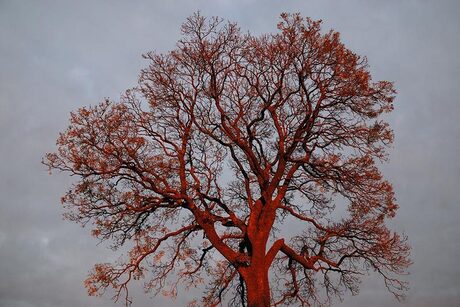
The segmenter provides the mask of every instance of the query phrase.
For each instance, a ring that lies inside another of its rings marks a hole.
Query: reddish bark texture
[[[394,216],[397,207],[391,185],[383,178],[375,163],[386,160],[385,148],[392,142],[392,131],[379,115],[391,111],[394,92],[392,83],[385,81],[373,82],[365,59],[345,48],[336,32],[320,33],[320,22],[294,15],[282,14],[277,33],[257,37],[242,33],[236,25],[216,18],[207,19],[196,13],[182,25],[183,36],[176,49],[166,54],[148,53],[149,67],[143,70],[137,87],[127,91],[118,102],[107,101],[72,113],[69,128],[58,137],[58,151],[47,155],[43,162],[51,168],[67,172],[79,179],[62,199],[69,219],[93,226],[93,235],[101,239],[111,239],[115,248],[127,243],[131,249],[126,258],[114,264],[97,264],[86,282],[89,293],[95,296],[110,287],[129,304],[128,285],[132,279],[146,279],[146,290],[176,296],[179,284],[194,286],[205,283],[207,288],[202,298],[191,303],[212,306],[222,303],[251,306],[328,304],[334,296],[341,296],[345,290],[358,292],[358,278],[364,271],[373,270],[382,276],[386,287],[399,298],[406,284],[399,279],[410,263],[406,238],[388,230],[384,221]]]

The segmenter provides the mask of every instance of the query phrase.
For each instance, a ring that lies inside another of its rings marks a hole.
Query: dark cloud
[[[398,92],[395,111],[389,117],[397,136],[390,163],[384,166],[384,171],[394,184],[401,209],[392,224],[394,228],[407,233],[413,246],[411,274],[408,278],[411,286],[405,306],[455,306],[460,300],[460,269],[456,262],[460,256],[460,206],[460,163],[457,156],[460,151],[459,94],[460,74],[459,1],[291,1],[287,2],[247,1],[39,1],[5,1],[0,2],[0,196],[0,307],[113,306],[110,297],[88,298],[81,284],[93,263],[114,260],[115,254],[90,237],[87,230],[62,220],[59,198],[71,181],[64,175],[48,176],[40,161],[44,152],[52,151],[58,132],[65,128],[69,112],[81,105],[94,104],[108,96],[115,98],[125,89],[135,84],[140,68],[147,64],[139,57],[142,53],[154,49],[160,51],[171,49],[179,36],[179,27],[185,18],[198,9],[205,15],[216,15],[238,22],[242,28],[256,34],[274,30],[280,11],[298,12],[316,19],[323,19],[325,29],[333,28],[341,32],[345,44],[359,54],[367,55],[375,78],[395,81]],[[379,280],[370,275],[364,279],[360,295],[356,297],[347,296],[339,306],[399,306]],[[135,287],[136,306],[152,305],[152,301]],[[174,304],[181,306],[195,293],[182,293]],[[162,297],[154,301],[161,305]]]

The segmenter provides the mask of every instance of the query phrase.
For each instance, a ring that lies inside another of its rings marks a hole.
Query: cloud
[[[396,229],[406,231],[413,247],[413,265],[409,279],[411,287],[405,306],[453,306],[459,301],[460,273],[457,263],[460,253],[458,220],[460,216],[460,163],[456,155],[460,152],[459,92],[460,60],[460,43],[458,37],[460,5],[458,1],[292,1],[288,2],[236,1],[174,1],[80,1],[76,2],[40,1],[0,1],[0,130],[0,196],[0,306],[28,307],[63,306],[114,306],[109,297],[87,298],[82,282],[93,263],[113,260],[115,254],[92,239],[87,230],[62,220],[59,199],[72,180],[63,175],[49,176],[39,161],[45,152],[52,151],[58,132],[66,128],[69,111],[83,105],[94,104],[108,96],[116,99],[122,91],[135,84],[140,69],[147,64],[139,55],[150,50],[165,51],[171,49],[179,36],[179,25],[194,11],[201,10],[204,15],[216,15],[238,22],[243,30],[258,34],[274,30],[280,11],[298,12],[316,19],[324,19],[324,29],[333,28],[341,32],[344,43],[359,54],[368,55],[374,78],[394,80],[398,93],[395,112],[388,117],[397,136],[390,163],[384,166],[385,173],[393,182],[401,208],[393,224]],[[347,298],[338,306],[390,306],[399,304],[385,291],[381,279],[365,278],[360,296]],[[136,307],[154,303],[136,289]],[[193,294],[181,293],[176,304],[181,305]]]

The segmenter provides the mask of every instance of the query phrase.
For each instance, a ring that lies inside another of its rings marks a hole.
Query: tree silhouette
[[[116,300],[123,298],[128,306],[131,302],[127,287],[131,280],[144,279],[146,290],[176,296],[178,288],[206,284],[201,304],[211,307],[223,303],[250,306],[330,304],[333,297],[340,297],[347,290],[357,294],[359,278],[366,271],[373,270],[382,276],[387,289],[400,298],[407,286],[400,278],[410,263],[406,238],[390,231],[385,225],[386,220],[394,216],[397,208],[391,184],[383,178],[376,165],[387,158],[386,149],[393,141],[392,131],[379,115],[391,111],[395,92],[391,82],[372,82],[366,60],[344,47],[337,32],[320,33],[320,22],[302,18],[299,14],[282,14],[277,33],[257,37],[241,32],[236,24],[195,14],[182,25],[183,36],[174,50],[166,54],[148,53],[149,67],[142,70],[138,86],[127,91],[118,102],[108,101],[71,113],[70,126],[59,136],[57,153],[47,154],[44,162],[50,168],[70,173],[79,179],[62,199],[68,219],[93,226],[92,234],[98,238],[112,240],[114,248],[127,244],[131,248],[125,259],[114,264],[97,264],[85,283],[90,295],[102,293],[107,288],[114,288]]]

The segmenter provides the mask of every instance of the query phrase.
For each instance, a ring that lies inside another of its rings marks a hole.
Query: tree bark
[[[271,205],[266,202],[264,207],[261,200],[259,199],[252,208],[247,230],[251,248],[250,249],[251,264],[250,265],[243,276],[246,286],[247,307],[269,307],[271,302],[271,296],[268,273],[271,263],[267,263],[266,247],[270,231],[273,225],[275,217],[275,211],[266,209]]]
[[[246,286],[247,304],[248,307],[269,307],[271,299],[270,292],[270,288],[268,274],[268,268],[262,267],[254,267],[254,269],[250,270],[246,276],[245,281]]]

